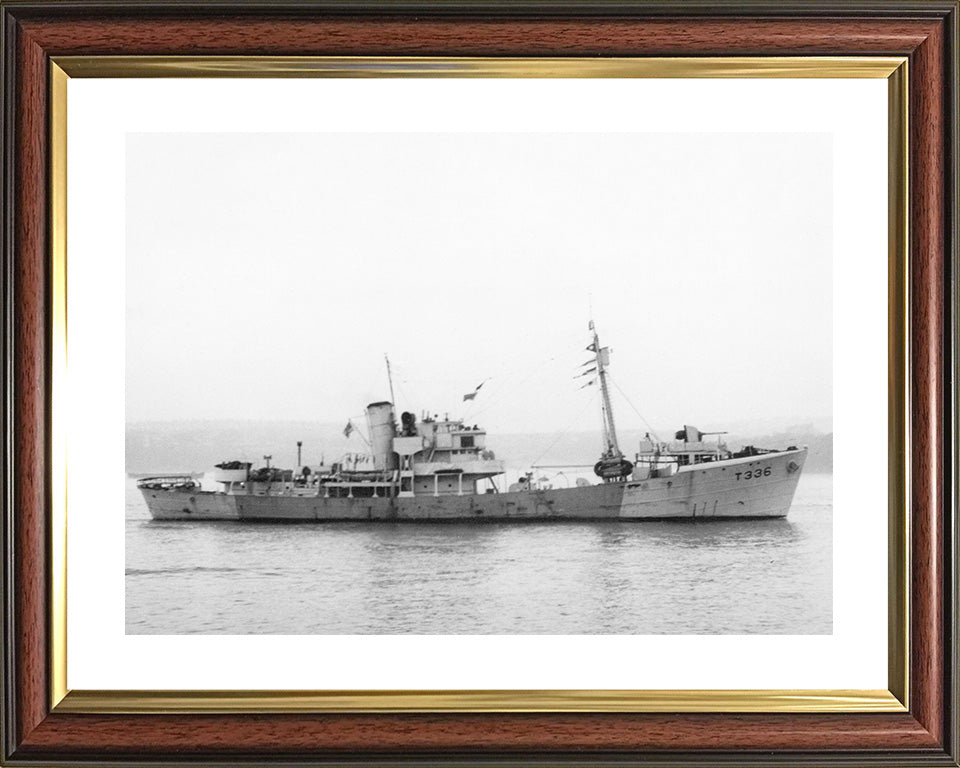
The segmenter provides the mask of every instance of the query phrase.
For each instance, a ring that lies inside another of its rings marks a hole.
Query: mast
[[[390,392],[391,400],[391,404],[396,408],[396,403],[394,394],[394,390],[392,378],[392,374],[390,362],[387,354],[384,353],[385,360]]]
[[[607,379],[606,368],[609,363],[609,348],[601,347],[593,319],[589,321],[589,329],[593,335],[593,341],[587,349],[594,352],[597,372],[601,390],[604,437],[606,445],[605,457],[614,457],[619,458],[623,456],[618,444],[613,412],[611,404]]]

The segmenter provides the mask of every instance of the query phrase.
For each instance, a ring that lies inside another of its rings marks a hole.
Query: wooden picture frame
[[[99,763],[303,763],[730,764],[958,764],[956,434],[957,2],[801,2],[775,3],[547,2],[354,3],[307,0],[303,3],[46,1],[2,2],[4,393],[3,762],[12,765]],[[763,703],[739,707],[702,692],[640,708],[600,699],[554,707],[546,699],[466,705],[462,699],[430,705],[350,699],[342,707],[296,702],[289,694],[213,702],[203,691],[152,700],[147,694],[112,699],[66,695],[65,684],[63,537],[57,494],[62,492],[52,384],[62,361],[63,265],[63,202],[56,179],[66,138],[54,116],[66,72],[104,73],[105,57],[134,57],[110,62],[112,75],[156,76],[166,57],[185,57],[221,68],[235,66],[234,57],[451,57],[463,59],[730,58],[879,57],[906,61],[890,88],[891,98],[908,99],[904,136],[906,177],[900,194],[891,194],[891,244],[901,238],[907,266],[891,290],[906,300],[902,317],[891,316],[891,390],[904,405],[892,408],[891,460],[904,468],[891,474],[890,496],[901,500],[906,530],[891,526],[892,579],[891,617],[891,686],[886,697],[853,697],[831,708]]]

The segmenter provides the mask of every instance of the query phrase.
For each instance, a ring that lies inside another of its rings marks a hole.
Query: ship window
[[[474,447],[474,436],[470,435],[462,435],[460,438],[460,442],[461,448],[470,448]]]

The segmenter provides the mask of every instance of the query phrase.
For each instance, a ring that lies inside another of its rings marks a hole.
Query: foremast
[[[589,329],[592,333],[592,342],[586,350],[594,352],[596,371],[600,386],[602,400],[601,405],[605,451],[602,458],[622,458],[623,454],[619,448],[613,412],[610,400],[606,369],[609,364],[609,348],[600,346],[598,334],[594,323],[592,319],[589,323]]]
[[[605,448],[601,457],[594,467],[595,474],[606,480],[617,480],[626,477],[631,473],[633,466],[624,456],[619,446],[616,431],[615,421],[610,396],[607,369],[609,365],[610,349],[601,345],[594,321],[590,319],[589,328],[593,339],[587,350],[593,352],[595,369],[601,392],[601,407]]]

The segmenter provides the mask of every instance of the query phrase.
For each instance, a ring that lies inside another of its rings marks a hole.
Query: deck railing
[[[195,488],[199,485],[194,477],[187,475],[162,475],[142,478],[138,479],[137,483],[137,487],[141,489],[166,490],[178,488],[185,488],[183,489]]]

